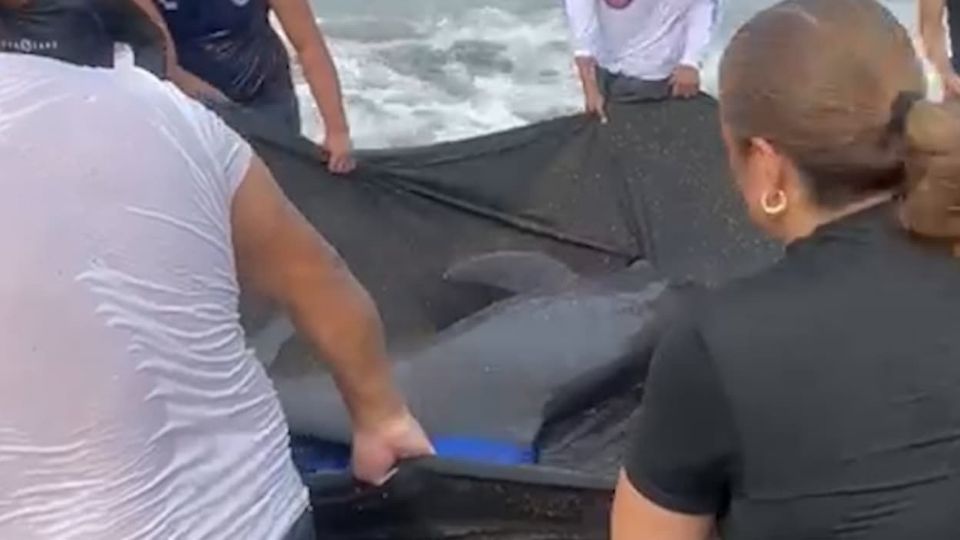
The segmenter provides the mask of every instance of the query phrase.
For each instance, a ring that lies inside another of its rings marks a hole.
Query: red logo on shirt
[[[607,5],[611,8],[616,9],[623,9],[627,7],[632,4],[633,0],[604,0]]]

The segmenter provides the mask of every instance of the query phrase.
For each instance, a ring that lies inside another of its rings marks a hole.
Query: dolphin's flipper
[[[499,251],[471,257],[460,261],[447,270],[444,275],[445,281],[462,284],[475,284],[484,285],[511,293],[518,294],[547,289],[559,289],[569,285],[578,279],[577,274],[564,264],[549,256],[539,252]]]

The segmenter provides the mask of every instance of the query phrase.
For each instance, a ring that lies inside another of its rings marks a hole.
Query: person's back
[[[753,223],[787,246],[783,260],[761,274],[706,292],[694,301],[665,337],[652,364],[617,493],[613,521],[615,540],[659,536],[679,540],[702,540],[718,525],[724,540],[897,539],[954,540],[960,534],[960,352],[960,261],[955,257],[960,239],[960,110],[923,99],[924,75],[908,34],[889,10],[873,0],[786,0],[758,13],[735,34],[721,60],[719,92],[722,133],[736,181]]]
[[[271,384],[246,346],[237,314],[238,289],[230,226],[231,200],[250,163],[250,148],[212,116],[141,71],[74,68],[49,59],[0,54],[0,183],[6,195],[0,200],[0,239],[5,264],[0,269],[0,480],[0,538],[281,538],[307,506],[306,493],[290,460],[286,426]]]
[[[721,422],[706,428],[704,436],[734,431],[737,440],[732,494],[724,524],[725,539],[792,539],[861,537],[876,540],[960,538],[960,522],[955,507],[960,498],[960,331],[960,262],[943,256],[941,250],[916,244],[898,225],[892,206],[882,205],[821,228],[810,237],[791,244],[784,260],[774,269],[731,286],[705,299],[693,322],[716,378],[725,398],[712,405],[726,412]]]

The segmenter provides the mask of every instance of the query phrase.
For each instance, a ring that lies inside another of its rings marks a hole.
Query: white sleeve
[[[215,113],[196,102],[198,123],[206,141],[217,172],[221,174],[226,193],[231,201],[235,192],[246,176],[252,162],[254,153],[249,143],[230,127]]]
[[[687,14],[687,31],[684,52],[679,64],[699,68],[703,60],[705,50],[711,41],[717,14],[719,0],[697,0],[690,8]]]
[[[592,57],[596,58],[598,54],[599,24],[597,9],[597,0],[565,0],[566,13],[573,39],[574,49],[576,57]]]
[[[210,169],[213,182],[226,200],[231,201],[237,189],[245,178],[253,160],[254,152],[248,142],[229,126],[215,113],[200,103],[177,91],[178,97],[183,103],[182,107],[188,108],[187,114],[210,159]]]

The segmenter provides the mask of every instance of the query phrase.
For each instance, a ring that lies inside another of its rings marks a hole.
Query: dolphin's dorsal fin
[[[514,251],[498,251],[470,257],[457,262],[445,272],[444,279],[452,283],[484,285],[515,294],[521,294],[541,290],[562,288],[577,280],[578,276],[565,264],[545,254],[538,252]]]

